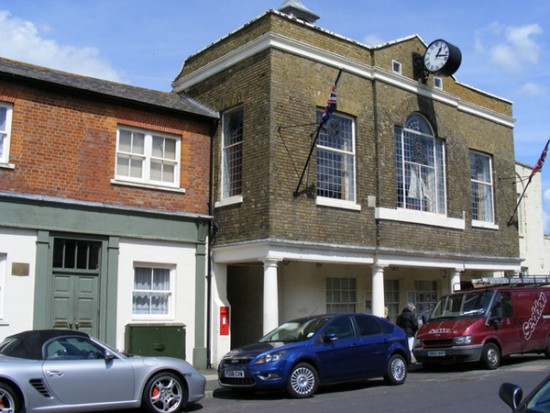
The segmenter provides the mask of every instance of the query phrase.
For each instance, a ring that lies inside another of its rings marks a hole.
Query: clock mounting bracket
[[[425,67],[424,62],[424,56],[416,52],[412,52],[413,68],[413,77],[415,81],[420,81],[424,84],[428,84],[427,83],[429,72]]]

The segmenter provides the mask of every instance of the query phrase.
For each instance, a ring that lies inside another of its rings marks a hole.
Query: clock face
[[[424,64],[427,70],[434,73],[439,71],[445,66],[449,59],[450,55],[450,50],[449,46],[445,41],[441,40],[436,40],[428,46],[424,56]]]

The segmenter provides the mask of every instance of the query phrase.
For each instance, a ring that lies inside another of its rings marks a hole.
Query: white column
[[[279,323],[278,316],[279,311],[278,308],[278,280],[277,267],[280,260],[276,259],[268,259],[270,258],[264,260],[264,286],[263,299],[264,297],[263,306],[263,332],[265,334],[277,327]]]
[[[385,314],[384,307],[385,309],[384,290],[384,270],[385,266],[375,264],[372,268],[372,314],[383,318]]]
[[[450,282],[450,289],[451,293],[455,291],[457,291],[461,289],[460,284],[461,281],[460,276],[460,270],[458,269],[454,269],[451,271]]]

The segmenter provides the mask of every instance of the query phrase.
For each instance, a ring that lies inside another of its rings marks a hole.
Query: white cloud
[[[365,45],[372,46],[376,46],[381,45],[387,43],[387,41],[383,39],[376,34],[369,34],[371,35],[367,35],[363,38],[363,42]]]
[[[478,32],[475,42],[475,48],[477,52],[482,53],[487,52],[492,63],[509,72],[517,72],[523,69],[526,65],[538,63],[541,49],[539,45],[534,39],[534,37],[543,33],[542,28],[537,24],[530,24],[522,26],[505,26],[498,22],[493,22],[485,29]]]
[[[31,22],[14,17],[9,12],[0,10],[0,56],[6,58],[82,75],[120,82],[124,81],[123,76],[111,67],[109,63],[102,58],[98,49],[91,47],[82,48],[60,45],[56,42],[42,37],[37,27]]]
[[[533,96],[537,96],[542,95],[546,93],[546,89],[547,88],[542,85],[533,82],[529,82],[525,84],[524,84],[520,90],[520,94],[532,97]]]

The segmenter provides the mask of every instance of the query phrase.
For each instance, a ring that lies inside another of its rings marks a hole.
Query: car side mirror
[[[324,341],[328,343],[328,342],[332,342],[338,340],[338,338],[336,334],[334,333],[327,333],[324,337]]]
[[[105,360],[108,361],[112,360],[116,358],[114,353],[113,353],[109,350],[105,350],[104,355]]]
[[[522,389],[521,387],[511,383],[503,383],[500,387],[499,391],[499,395],[502,400],[510,407],[514,410],[518,407],[521,401],[522,397]]]

